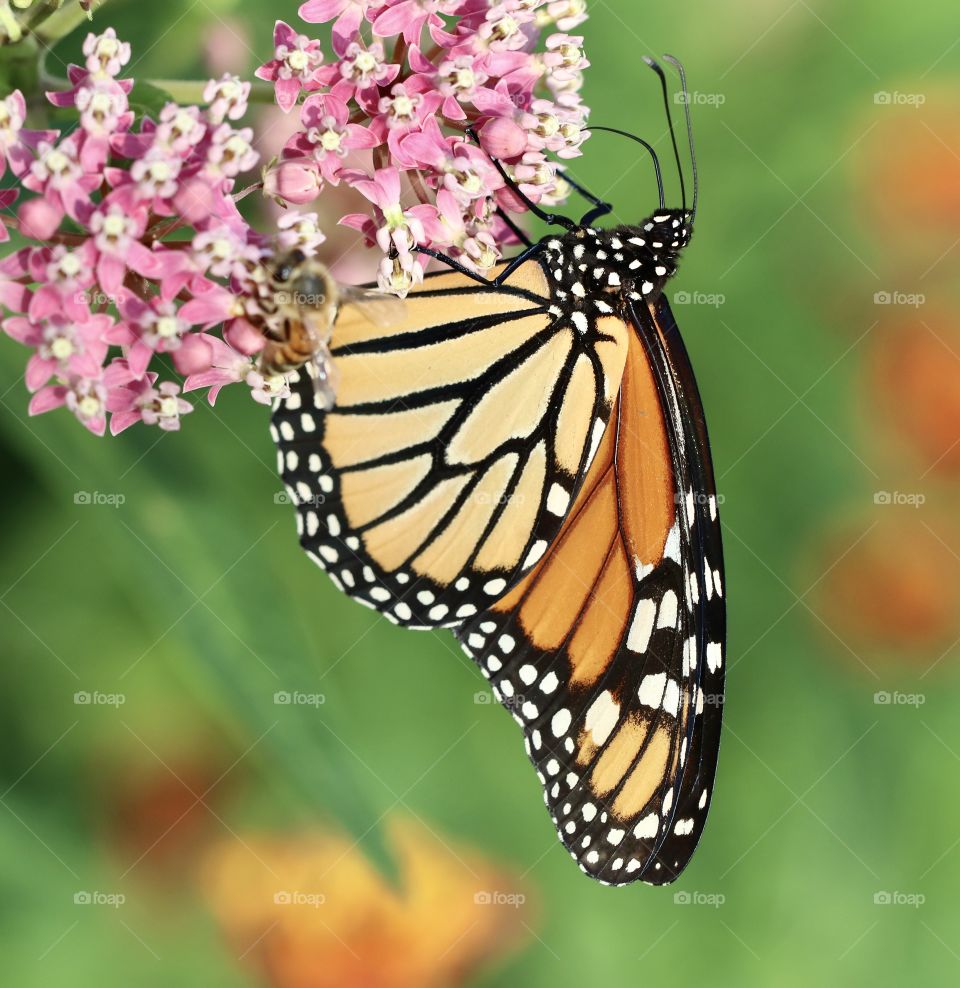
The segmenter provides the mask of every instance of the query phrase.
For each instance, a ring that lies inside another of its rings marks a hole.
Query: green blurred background
[[[960,575],[955,510],[960,483],[960,349],[955,248],[960,227],[960,44],[955,2],[932,0],[913,5],[754,0],[678,5],[593,0],[584,33],[591,61],[585,92],[595,122],[630,128],[667,147],[657,88],[640,55],[674,52],[690,71],[703,198],[696,236],[673,292],[707,407],[723,504],[730,625],[726,729],[712,813],[698,854],[676,887],[605,889],[584,879],[558,844],[510,716],[476,697],[486,684],[447,634],[406,633],[342,597],[297,548],[291,507],[280,502],[265,409],[228,390],[214,410],[199,402],[178,436],[137,427],[115,440],[88,437],[65,411],[27,420],[22,350],[9,339],[0,344],[2,503],[0,722],[0,938],[4,983],[20,985],[321,985],[320,975],[263,972],[258,953],[276,932],[266,903],[261,935],[237,941],[207,878],[218,847],[239,846],[275,886],[287,877],[250,844],[334,827],[393,875],[379,822],[398,814],[437,834],[441,869],[469,892],[480,874],[458,848],[477,850],[528,900],[479,951],[487,960],[451,965],[458,944],[436,952],[437,980],[488,986],[643,983],[749,985],[955,983],[960,957],[956,888],[960,879],[960,683],[957,671]],[[135,76],[202,79],[213,69],[248,73],[270,54],[273,18],[296,19],[295,2],[113,0],[98,21],[134,43]],[[616,202],[618,221],[638,220],[654,206],[649,166],[628,142],[597,134],[575,166],[579,179]],[[317,971],[330,969],[329,949],[363,953],[365,913],[336,918],[333,901],[303,921],[338,931],[315,946]],[[121,507],[74,503],[79,491],[123,496]],[[432,922],[428,910],[395,945],[401,954]],[[275,703],[282,691],[323,696],[316,706]],[[125,897],[121,905],[75,900],[83,892]],[[120,695],[117,704],[77,702],[92,692]],[[371,975],[355,985],[405,984]],[[79,34],[58,52],[76,58]]]

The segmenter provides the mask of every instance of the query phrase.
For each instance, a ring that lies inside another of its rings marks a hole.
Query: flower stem
[[[92,18],[93,13],[101,9],[109,0],[93,0],[89,14],[83,10],[77,0],[72,0],[60,7],[56,0],[50,0],[46,5],[49,15],[42,18],[36,18],[29,27],[36,26],[33,32],[44,46],[51,46],[67,36],[79,26]],[[55,12],[49,13],[50,8]]]

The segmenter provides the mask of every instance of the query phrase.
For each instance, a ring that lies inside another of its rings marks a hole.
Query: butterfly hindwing
[[[654,307],[636,307],[621,391],[612,418],[576,505],[544,559],[511,593],[455,633],[489,678],[497,696],[523,727],[527,749],[543,784],[546,801],[562,841],[586,873],[618,885],[640,879],[660,885],[673,880],[687,863],[702,830],[715,772],[723,683],[722,563],[709,451],[692,373],[666,302],[661,298]]]

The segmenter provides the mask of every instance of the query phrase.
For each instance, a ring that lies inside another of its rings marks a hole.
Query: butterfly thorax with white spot
[[[609,230],[579,228],[561,237],[549,238],[542,261],[555,282],[554,295],[561,305],[587,310],[596,305],[609,311],[611,294],[619,300],[618,309],[630,302],[653,301],[660,295],[666,282],[676,274],[680,255],[692,237],[692,213],[679,209],[664,209],[656,212],[638,226],[623,226]]]

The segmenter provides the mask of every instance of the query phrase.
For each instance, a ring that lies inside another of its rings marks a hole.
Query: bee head
[[[271,273],[272,279],[277,286],[287,286],[293,278],[298,269],[306,260],[306,256],[300,249],[295,249],[276,258]]]

